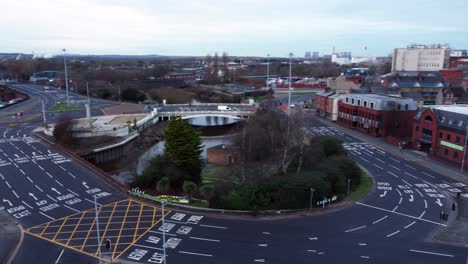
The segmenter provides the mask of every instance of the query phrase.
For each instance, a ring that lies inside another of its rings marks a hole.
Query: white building
[[[451,52],[451,50],[448,46],[438,45],[413,45],[406,48],[398,48],[394,50],[392,65],[392,71],[438,71],[442,69],[447,69]]]

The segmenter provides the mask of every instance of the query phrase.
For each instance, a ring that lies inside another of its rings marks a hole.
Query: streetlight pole
[[[42,109],[43,121],[45,128],[47,125],[47,123],[46,114],[44,101],[43,99],[41,100],[42,104]]]
[[[310,197],[309,210],[312,210],[313,202],[313,195],[315,190],[314,190],[311,186],[310,191],[311,192]]]
[[[350,183],[351,179],[349,178],[348,177],[347,184],[347,199],[349,199],[350,193]]]
[[[292,59],[293,53],[289,53],[290,60],[289,63],[289,81],[288,98],[288,116],[290,116],[291,100],[291,91],[292,73]]]
[[[267,54],[267,76],[266,87],[268,91],[269,85],[269,76],[270,60],[270,54]]]
[[[113,261],[112,251],[112,247],[111,240],[109,239],[107,239],[106,242],[109,246],[110,259],[110,263],[114,262]]]
[[[69,96],[68,79],[67,67],[66,56],[66,49],[63,49],[64,63],[65,79],[66,92],[66,96],[67,104],[69,104]]]
[[[461,172],[463,175],[464,171],[464,167],[466,156],[466,151],[468,136],[468,126],[466,127],[465,128],[466,132],[465,134],[465,138],[463,150],[463,154],[461,166]]]
[[[165,234],[165,230],[164,225],[165,227],[165,208],[164,210],[165,205],[165,201],[163,201],[161,202],[162,206],[162,223],[163,231],[162,229],[163,235],[163,258],[164,264],[167,264],[166,259],[166,243]]]
[[[97,197],[98,196],[94,195],[95,213],[96,221],[97,235],[98,245],[98,249],[99,263],[101,264],[102,262],[101,247],[101,243],[99,227],[99,220],[97,206]]]

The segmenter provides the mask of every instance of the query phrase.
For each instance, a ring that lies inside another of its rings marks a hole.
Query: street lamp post
[[[111,241],[110,239],[106,239],[106,244],[108,247],[110,255],[110,263],[114,262],[113,261],[112,250],[112,246]]]
[[[292,73],[292,59],[293,53],[289,53],[290,60],[289,63],[289,81],[288,98],[288,116],[290,116],[291,100],[291,91]]]
[[[350,193],[350,183],[351,179],[349,178],[348,177],[347,184],[347,199],[349,199]]]
[[[269,85],[269,76],[270,60],[270,54],[267,54],[267,72],[266,87],[268,91]]]
[[[466,156],[466,151],[468,136],[468,126],[466,127],[465,128],[466,132],[465,133],[465,138],[463,150],[463,154],[461,166],[461,172],[463,175],[464,171],[464,167]]]
[[[97,199],[96,195],[94,195],[95,213],[96,221],[97,235],[98,245],[98,249],[99,263],[101,264],[102,262],[101,247],[101,243],[99,227],[99,220],[97,206]]]
[[[314,190],[311,186],[310,190],[311,194],[310,193],[310,198],[309,209],[312,210],[313,202],[313,196],[315,189]]]
[[[69,96],[68,79],[67,67],[66,56],[66,49],[63,49],[64,63],[65,79],[66,95],[67,104],[69,104]]]
[[[165,208],[164,210],[165,205],[165,201],[163,201],[161,202],[162,206],[162,223],[163,231],[162,229],[163,235],[162,233],[163,239],[163,263],[166,264],[167,264],[166,259],[166,243],[165,234],[165,230],[164,225],[165,227]]]

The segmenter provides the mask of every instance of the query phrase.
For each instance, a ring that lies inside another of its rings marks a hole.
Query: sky
[[[59,54],[64,47],[70,53],[76,54],[187,55],[201,56],[209,54],[226,52],[230,55],[243,56],[287,56],[291,51],[296,56],[304,56],[305,51],[317,51],[321,54],[331,54],[334,46],[337,51],[350,51],[357,56],[388,56],[394,48],[406,46],[413,43],[424,44],[448,43],[453,49],[468,49],[468,2],[464,0],[394,0],[390,1],[362,0],[291,0],[287,1],[269,0],[84,0],[0,0],[0,52],[51,54]]]

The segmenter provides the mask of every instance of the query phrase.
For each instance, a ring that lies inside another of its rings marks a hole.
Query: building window
[[[408,110],[408,104],[405,104],[405,110]]]
[[[451,139],[451,135],[449,134],[446,135],[446,140],[450,141]]]
[[[359,100],[357,100],[357,105],[360,105],[361,103],[361,101]]]
[[[367,107],[367,101],[364,101],[364,107]]]
[[[425,120],[428,121],[432,121],[432,117],[428,115],[428,116],[425,117]]]
[[[356,100],[352,99],[351,101],[351,105],[352,103],[354,106],[354,101]]]
[[[397,106],[397,110],[401,110],[401,105],[399,103]]]
[[[440,153],[440,147],[436,147],[435,149],[436,153]]]
[[[441,131],[439,134],[439,138],[442,139],[443,137],[443,133]]]
[[[349,98],[347,96],[346,98],[346,103],[350,102],[349,101]]]
[[[430,129],[423,128],[422,131],[423,134],[429,136],[433,137],[432,136],[432,130],[428,130]]]
[[[370,104],[370,108],[373,109],[374,107],[374,103],[371,102]]]
[[[460,142],[460,137],[456,136],[455,141],[456,144],[459,144]]]
[[[419,132],[419,126],[416,126],[416,130],[415,128],[416,132]]]
[[[448,153],[448,149],[444,149],[444,155],[446,155],[447,157]]]
[[[458,159],[458,152],[454,152],[453,155],[453,159]]]

